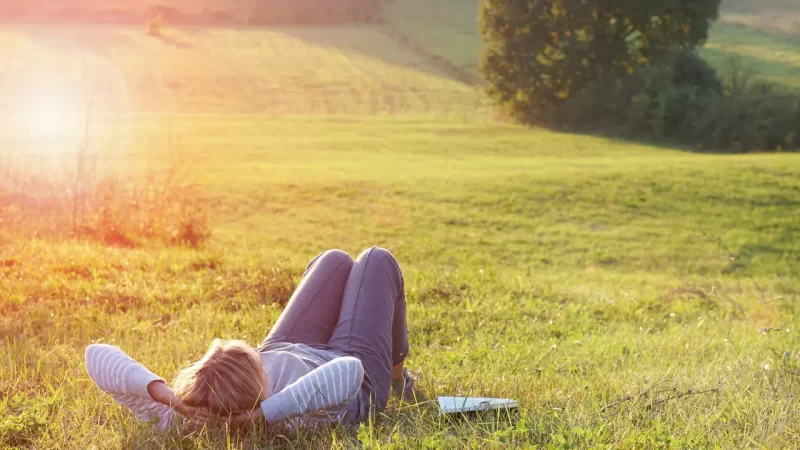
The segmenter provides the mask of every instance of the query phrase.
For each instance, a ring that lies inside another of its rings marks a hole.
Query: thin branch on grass
[[[630,401],[635,398],[627,394],[624,398],[618,401],[611,404],[607,405],[600,410],[601,413],[608,409],[615,407],[623,403]]]
[[[705,300],[709,300],[709,296],[705,292],[698,288],[690,287],[683,287],[681,288],[677,288],[670,291],[668,295],[671,296],[682,294],[693,294]]]
[[[695,391],[692,389],[688,389],[684,392],[680,392],[670,397],[650,403],[645,408],[648,410],[652,409],[654,406],[665,403],[669,401],[689,396],[693,396],[716,392],[719,392],[725,383],[724,381],[720,381],[714,388],[707,389],[702,391]]]
[[[615,407],[619,405],[633,400],[634,401],[646,395],[655,388],[666,383],[672,380],[668,379],[666,379],[652,385],[648,388],[635,396],[627,395],[622,399],[614,403],[608,405],[604,407],[600,410],[601,413],[608,409]]]
[[[780,328],[770,327],[762,327],[764,328],[760,328],[759,333],[762,334],[767,334],[774,331],[781,332],[784,330]]]

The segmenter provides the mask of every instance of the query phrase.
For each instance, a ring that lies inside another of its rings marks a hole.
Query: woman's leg
[[[328,343],[333,348],[355,356],[361,360],[365,370],[365,392],[371,396],[371,406],[378,411],[383,410],[388,402],[393,376],[393,367],[401,367],[409,351],[404,288],[404,281],[397,261],[386,249],[372,248],[363,252],[357,259],[350,273],[345,288],[338,322]],[[366,412],[362,407],[361,416]]]
[[[262,344],[261,348],[280,342],[299,343],[311,345],[327,343],[339,319],[343,294],[347,280],[354,262],[348,254],[340,250],[329,250],[315,257],[309,264],[299,285],[293,294],[288,304]]]

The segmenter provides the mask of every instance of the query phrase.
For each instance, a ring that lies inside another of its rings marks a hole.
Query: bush
[[[173,236],[172,243],[189,247],[196,248],[200,246],[209,240],[211,236],[211,230],[208,224],[207,217],[203,209],[197,208],[181,214],[181,218],[179,226]]]
[[[638,136],[663,140],[691,141],[697,120],[711,109],[723,93],[722,83],[714,70],[693,51],[681,50],[672,54],[665,64],[640,70],[624,79],[623,95],[631,95],[630,99],[623,96],[622,101],[628,103],[630,107],[624,119],[626,132]]]
[[[671,59],[672,69],[672,74],[671,81],[672,85],[680,87],[693,87],[719,95],[723,95],[723,85],[716,72],[707,62],[698,56],[696,52],[686,49],[681,49],[673,54]]]
[[[642,67],[663,62],[675,47],[693,47],[705,41],[710,21],[717,16],[720,0],[670,0],[642,2],[638,0],[602,0],[590,1],[542,0],[533,2],[526,0],[483,0],[480,15],[480,30],[487,47],[480,67],[488,83],[488,93],[496,103],[508,109],[515,119],[530,123],[551,124],[552,114],[566,101],[581,93],[591,83],[606,78],[609,73],[620,78]]]
[[[147,34],[151,36],[158,37],[162,36],[162,32],[165,25],[165,20],[163,14],[159,13],[147,20],[146,25],[147,30]]]
[[[684,137],[684,141],[696,143],[698,149],[707,150],[723,150],[732,152],[765,151],[800,151],[800,95],[796,94],[775,93],[765,94],[753,94],[722,97],[698,119],[696,124],[691,130],[693,134]]]
[[[734,152],[800,149],[800,95],[782,91],[775,86],[754,80],[743,72],[731,72],[725,82],[718,77],[715,71],[693,52],[683,50],[672,55],[667,63],[639,70],[619,80],[614,74],[607,73],[589,84],[586,89],[562,105],[554,116],[557,123],[563,129],[588,132],[599,132],[689,146],[698,150],[716,150]]]
[[[88,239],[105,245],[128,248],[151,245],[178,245],[199,248],[211,238],[211,230],[205,213],[207,202],[199,190],[189,185],[181,184],[171,175],[156,176],[152,174],[144,179],[132,179],[115,176],[109,176],[96,181],[76,182],[67,178],[54,181],[30,176],[18,178],[14,183],[0,184],[0,228],[11,235]]]

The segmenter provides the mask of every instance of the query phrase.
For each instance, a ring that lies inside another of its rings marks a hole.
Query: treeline
[[[59,1],[34,0],[27,2],[0,2],[0,22],[55,22],[142,23],[157,17],[175,25],[257,25],[302,24],[379,23],[383,16],[383,0],[238,0],[196,1],[178,0],[170,2],[156,2],[132,0],[128,1],[65,0]]]

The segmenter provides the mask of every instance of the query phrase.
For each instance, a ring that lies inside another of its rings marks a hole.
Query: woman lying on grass
[[[396,260],[387,250],[371,247],[354,260],[342,251],[330,250],[314,258],[308,266],[301,282],[277,322],[261,345],[256,350],[243,342],[215,340],[202,358],[178,373],[171,390],[164,381],[115,347],[101,344],[91,345],[86,349],[86,362],[88,373],[100,389],[112,395],[115,400],[130,409],[138,419],[146,421],[157,420],[162,429],[180,422],[202,427],[209,419],[226,421],[235,425],[263,422],[272,425],[285,421],[290,427],[330,423],[357,423],[386,408],[391,390],[409,400],[414,399],[413,382],[402,365],[408,351],[404,281]]]

